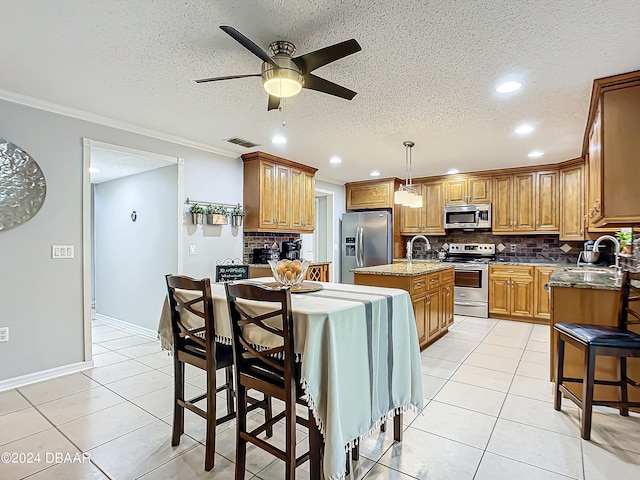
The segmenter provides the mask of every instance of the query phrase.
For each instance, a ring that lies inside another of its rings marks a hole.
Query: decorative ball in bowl
[[[293,260],[285,260],[275,261],[269,260],[269,264],[275,279],[279,284],[294,287],[300,285],[306,277],[307,271],[311,262],[307,261]]]

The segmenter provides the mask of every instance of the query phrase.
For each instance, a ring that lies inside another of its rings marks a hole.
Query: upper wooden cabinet
[[[449,205],[487,203],[491,203],[491,177],[466,177],[464,178],[458,178],[444,181],[444,187],[445,205]]]
[[[637,180],[640,176],[640,71],[597,80],[594,83],[588,130],[585,141],[588,176],[588,196],[587,211],[589,227],[612,227],[621,226],[640,223],[640,210],[637,198]]]
[[[350,182],[345,184],[346,206],[346,210],[362,210],[371,209],[394,208],[394,193],[399,180],[395,178],[388,178],[386,179],[357,182]]]
[[[317,169],[261,152],[256,152],[242,155],[244,170],[244,187],[243,200],[246,213],[244,221],[244,231],[251,232],[269,232],[286,230],[288,232],[310,232],[314,231],[315,204],[314,175]]]
[[[559,233],[559,211],[558,172],[554,170],[530,172],[520,174],[493,176],[493,186],[492,227],[493,233],[517,232],[524,233]]]
[[[568,241],[579,241],[585,239],[585,221],[584,200],[585,196],[584,177],[584,163],[580,163],[565,167],[560,170],[560,209],[559,213],[560,217],[560,235],[558,239]]]
[[[443,235],[446,233],[444,227],[443,200],[443,182],[432,182],[428,183],[415,185],[423,198],[423,205],[421,208],[401,207],[401,234],[411,235],[421,233],[435,235]]]
[[[313,174],[297,169],[291,168],[292,198],[297,199],[297,203],[292,201],[291,208],[291,214],[292,218],[291,223],[292,227],[297,231],[305,232],[314,230],[315,218],[315,180]]]

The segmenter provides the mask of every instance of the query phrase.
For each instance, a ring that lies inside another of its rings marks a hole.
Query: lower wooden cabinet
[[[553,267],[544,267],[501,265],[490,265],[489,272],[489,313],[492,317],[541,323],[548,323],[550,316],[549,296],[543,287],[548,281],[554,269]]]
[[[310,281],[329,282],[329,264],[323,263],[319,264],[313,264],[309,266],[305,280]],[[263,266],[250,266],[249,271],[249,278],[269,277],[273,275],[271,269],[268,265]]]
[[[452,268],[447,270],[420,275],[407,276],[385,275],[354,274],[354,284],[406,289],[410,294],[415,318],[419,345],[421,350],[448,331],[448,327],[454,322],[453,310],[454,306],[454,272]]]

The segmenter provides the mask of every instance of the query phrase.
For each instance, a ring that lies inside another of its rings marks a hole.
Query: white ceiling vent
[[[225,140],[225,141],[248,148],[252,148],[260,145],[238,137],[232,137]]]

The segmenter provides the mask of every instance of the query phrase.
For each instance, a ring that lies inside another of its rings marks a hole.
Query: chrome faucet
[[[615,264],[616,274],[620,277],[622,274],[622,270],[619,264],[620,247],[620,243],[614,236],[608,235],[603,235],[596,239],[593,245],[593,251],[598,253],[600,243],[604,240],[609,240],[613,242],[615,249],[614,253],[615,259]]]
[[[413,243],[418,239],[422,239],[425,241],[427,250],[431,250],[431,246],[429,241],[426,236],[422,235],[417,235],[413,237],[412,236],[411,240],[407,241],[407,256],[408,264],[412,264],[413,247]]]

